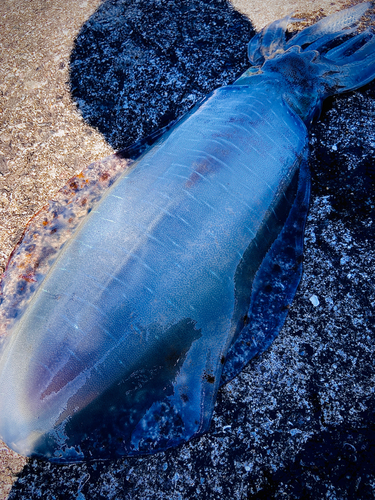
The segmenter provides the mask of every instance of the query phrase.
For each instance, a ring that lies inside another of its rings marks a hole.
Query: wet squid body
[[[2,283],[0,379],[0,437],[17,452],[62,461],[152,453],[179,444],[208,430],[218,387],[235,376],[251,358],[265,350],[279,332],[300,279],[303,232],[309,197],[309,178],[306,160],[308,127],[327,96],[363,85],[375,77],[375,40],[369,32],[346,37],[370,5],[365,3],[326,18],[285,41],[285,33],[290,17],[273,23],[252,39],[249,45],[251,68],[232,85],[217,89],[144,151],[141,147],[114,156],[95,166],[101,172],[95,185],[90,179],[93,168],[79,176],[63,191],[67,204],[55,201],[31,223],[11,258]],[[96,186],[108,182],[103,192]]]

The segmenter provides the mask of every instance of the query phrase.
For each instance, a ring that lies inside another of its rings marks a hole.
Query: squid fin
[[[265,351],[271,344],[279,333],[285,321],[289,306],[296,292],[302,273],[303,238],[310,193],[310,179],[306,150],[305,154],[301,160],[297,191],[294,202],[286,221],[279,235],[271,246],[253,280],[250,305],[247,314],[246,324],[232,343],[227,353],[221,379],[221,384],[228,382],[236,376],[246,365],[251,359]]]

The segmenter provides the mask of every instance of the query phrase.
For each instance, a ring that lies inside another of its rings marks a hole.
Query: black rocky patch
[[[167,125],[215,88],[231,83],[247,68],[246,46],[254,32],[248,19],[234,10],[225,0],[190,0],[181,2],[174,0],[114,0],[104,2],[82,28],[77,38],[70,60],[70,81],[72,94],[84,119],[103,134],[113,148],[121,149]]]

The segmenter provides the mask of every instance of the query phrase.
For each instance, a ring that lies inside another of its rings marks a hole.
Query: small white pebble
[[[338,147],[337,149],[337,145],[333,145],[331,149],[334,151],[337,151]]]
[[[320,303],[318,298],[315,294],[311,296],[309,300],[310,300],[310,302],[314,305],[312,306],[317,307]]]

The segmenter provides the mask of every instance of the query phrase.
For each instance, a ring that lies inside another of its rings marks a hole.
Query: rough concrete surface
[[[372,83],[362,90],[328,100],[311,134],[312,201],[306,230],[303,278],[282,333],[264,355],[252,361],[238,377],[221,389],[209,433],[173,450],[150,457],[60,466],[33,460],[27,461],[4,446],[0,446],[0,499],[69,498],[85,499],[290,498],[375,498],[374,351],[374,215],[375,87]],[[234,6],[252,21],[237,14],[223,1],[125,0],[113,2],[60,0],[2,0],[0,7],[1,114],[0,125],[0,264],[3,268],[28,219],[74,174],[93,161],[164,125],[213,88],[231,82],[246,68],[246,41],[254,30],[295,10],[308,19],[340,9],[347,2],[309,1],[235,1]],[[97,15],[88,20],[100,5]]]

